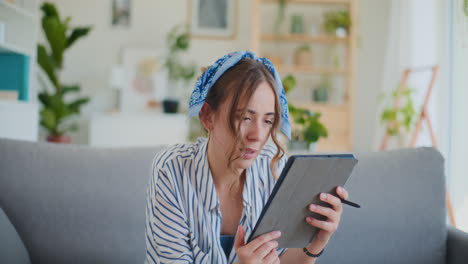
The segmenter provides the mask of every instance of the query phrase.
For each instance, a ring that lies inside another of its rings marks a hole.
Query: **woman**
[[[153,161],[153,173],[148,186],[146,237],[147,253],[146,263],[241,263],[314,263],[337,228],[341,217],[342,207],[339,198],[322,193],[321,199],[330,204],[331,208],[310,205],[309,210],[327,217],[326,221],[310,218],[305,219],[309,224],[321,229],[313,242],[301,249],[278,249],[276,240],[282,235],[277,231],[265,234],[246,244],[244,239],[249,236],[274,186],[275,181],[285,164],[286,158],[277,138],[280,129],[289,139],[290,131],[286,97],[278,74],[269,60],[256,57],[252,52],[233,52],[218,60],[204,72],[198,80],[190,100],[189,116],[198,115],[204,128],[208,133],[208,139],[199,139],[194,143],[179,144],[159,153]],[[344,199],[348,197],[347,191],[338,186],[337,193]],[[270,137],[276,147],[266,143]]]

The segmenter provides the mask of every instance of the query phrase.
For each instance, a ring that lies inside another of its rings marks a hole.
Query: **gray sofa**
[[[161,148],[109,149],[96,149],[83,146],[25,142],[0,139],[0,206],[4,212],[3,218],[0,209],[0,264],[17,263],[49,264],[60,263],[94,263],[143,263],[145,256],[145,206],[146,186],[150,171],[152,159]],[[457,264],[468,263],[468,234],[447,227],[444,200],[444,160],[438,152],[430,148],[419,148],[377,153],[356,154],[359,162],[346,186],[351,195],[350,199],[361,204],[361,209],[345,207],[341,225],[317,263],[381,263],[436,264],[446,263]]]

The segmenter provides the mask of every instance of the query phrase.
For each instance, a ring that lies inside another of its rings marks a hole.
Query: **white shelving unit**
[[[0,138],[7,138],[34,141],[38,140],[38,131],[39,125],[38,116],[39,108],[37,102],[37,91],[34,80],[36,79],[36,56],[37,34],[39,19],[38,15],[39,6],[37,0],[18,0],[11,3],[5,0],[0,0],[0,23],[3,24],[4,31],[3,38],[0,39],[0,51],[1,55],[10,54],[24,55],[28,58],[28,62],[25,68],[28,76],[27,89],[28,99],[20,101],[0,100]]]

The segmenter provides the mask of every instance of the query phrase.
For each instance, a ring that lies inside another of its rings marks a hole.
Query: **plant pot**
[[[312,65],[312,52],[310,51],[299,51],[294,54],[294,64],[298,66],[302,66],[311,67]]]
[[[303,16],[301,15],[294,15],[292,16],[291,29],[291,34],[304,34],[305,31],[304,28]]]
[[[314,89],[313,94],[313,100],[316,102],[327,102],[328,100],[328,88],[326,87],[317,87],[319,88]]]
[[[283,65],[283,60],[281,56],[273,55],[269,55],[267,56],[266,56],[273,64],[274,65],[276,66]]]
[[[67,135],[63,134],[64,135],[55,135],[51,134],[47,136],[47,142],[55,143],[66,144],[70,144],[71,142],[71,137]]]
[[[288,150],[293,151],[306,151],[308,150],[307,143],[308,142],[297,140],[292,140],[288,142]]]
[[[164,113],[176,113],[178,112],[178,108],[179,102],[176,100],[170,99],[167,99],[163,100],[163,109]]]
[[[345,38],[347,35],[347,29],[343,27],[338,27],[335,31],[335,35],[340,38]]]
[[[303,141],[295,140],[293,140],[288,142],[288,149],[289,151],[306,152],[315,152],[317,143],[316,142],[310,143],[308,146],[307,142]]]

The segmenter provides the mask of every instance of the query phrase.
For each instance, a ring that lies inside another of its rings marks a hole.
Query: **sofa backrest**
[[[345,205],[341,224],[338,230],[331,239],[324,253],[321,257],[320,263],[347,263],[412,264],[416,263],[433,264],[445,264],[447,228],[446,230],[444,160],[440,153],[432,148],[417,148],[375,153],[367,153],[355,154],[359,161],[347,183],[346,188],[350,194],[349,200],[359,203],[363,208],[357,209]]]
[[[160,148],[116,149],[99,149],[73,145],[60,145],[45,143],[34,143],[0,139],[0,205],[13,223],[24,242],[34,264],[67,263],[143,263],[145,256],[145,211],[146,187],[150,174],[152,160]]]
[[[142,263],[145,256],[145,240],[144,233],[146,185],[150,175],[152,158],[161,148],[115,149],[99,149],[82,146],[24,142],[0,139],[0,204],[17,229],[30,254],[32,263],[38,264],[47,263]],[[320,258],[320,263],[385,263],[400,264],[412,263],[439,264],[444,263],[446,248],[446,224],[444,196],[444,161],[440,153],[431,148],[418,148],[376,153],[355,154],[359,161],[345,187],[350,193],[349,199],[362,205],[361,209],[345,206],[341,224]]]

